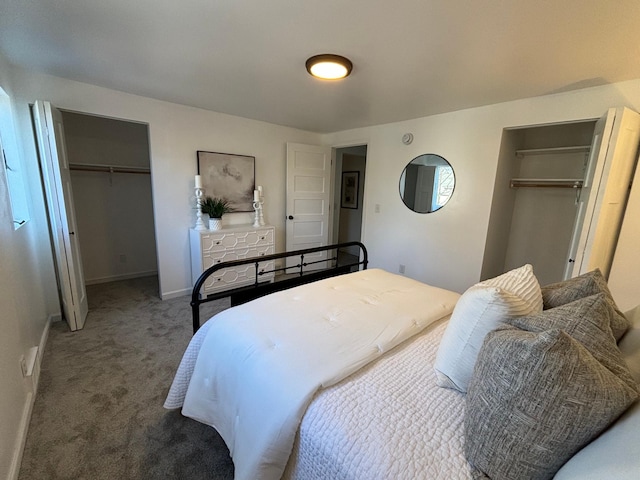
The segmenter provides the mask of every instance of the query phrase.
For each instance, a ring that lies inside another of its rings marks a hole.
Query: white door
[[[288,143],[287,150],[286,251],[291,251],[328,245],[331,174],[331,147]],[[319,262],[305,267],[305,271],[315,269],[326,268],[326,252],[305,256],[304,262]],[[286,259],[286,268],[295,267],[299,262],[299,258],[291,257]]]
[[[608,285],[615,302],[623,313],[637,306],[640,301],[640,258],[638,246],[638,239],[640,239],[640,168],[636,167],[633,182],[618,241],[608,281]]]
[[[33,109],[39,151],[43,170],[43,176],[54,246],[57,269],[61,292],[63,312],[70,329],[74,331],[83,328],[88,311],[88,305],[83,274],[73,200],[69,168],[64,137],[64,129],[61,112],[47,102],[37,101]]]
[[[414,207],[415,211],[422,212],[430,212],[433,210],[434,186],[436,167],[424,165],[418,165],[417,170],[416,189]]]
[[[579,193],[579,199],[577,203],[577,211],[564,276],[565,280],[578,275],[581,268],[584,255],[588,229],[584,223],[588,205],[592,212],[597,195],[591,195],[591,191],[597,191],[598,185],[594,186],[594,180],[601,177],[606,158],[608,144],[608,140],[603,143],[603,138],[610,138],[615,118],[615,109],[612,108],[602,117],[597,121],[592,139],[591,147],[587,164],[585,168],[583,186]],[[595,171],[598,166],[598,172]]]
[[[592,144],[592,148],[578,210],[565,278],[573,277],[597,268],[601,270],[606,279],[608,276],[627,200],[630,182],[635,166],[640,136],[640,115],[626,108],[611,109],[597,122]]]

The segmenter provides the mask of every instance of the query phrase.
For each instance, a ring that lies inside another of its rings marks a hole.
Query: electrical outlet
[[[401,264],[399,266],[399,272],[400,274],[404,274],[405,272],[405,265]]]
[[[375,204],[375,205],[374,209],[375,213],[380,213],[380,204]]]
[[[19,361],[21,370],[24,377],[32,376],[36,367],[37,363],[38,348],[39,347],[35,346],[30,348],[26,355],[21,355]]]
[[[26,359],[24,355],[21,355],[20,358],[19,362],[23,377],[29,376],[28,375],[28,368]]]

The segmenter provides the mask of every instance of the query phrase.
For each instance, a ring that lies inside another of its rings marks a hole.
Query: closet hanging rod
[[[582,179],[521,179],[513,178],[510,183],[511,188],[529,187],[534,188],[582,188],[584,183]]]
[[[591,147],[590,145],[579,145],[575,146],[553,147],[530,149],[520,149],[516,150],[516,156],[521,158],[527,155],[541,155],[557,153],[586,153],[590,151]]]
[[[120,166],[116,166],[96,164],[84,164],[70,163],[69,166],[70,170],[81,171],[103,172],[110,173],[122,173],[145,174],[150,174],[150,168],[140,167]]]

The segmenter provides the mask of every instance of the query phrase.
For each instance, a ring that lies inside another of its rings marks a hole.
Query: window
[[[432,211],[435,211],[442,207],[450,198],[452,196],[455,183],[455,178],[452,166],[436,166],[434,185],[435,184],[433,200]]]
[[[17,229],[29,220],[29,214],[23,176],[22,165],[20,161],[20,157],[16,142],[13,124],[10,98],[0,86],[0,162],[5,173],[7,181],[14,228]]]

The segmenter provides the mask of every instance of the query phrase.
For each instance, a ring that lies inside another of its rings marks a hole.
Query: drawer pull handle
[[[260,253],[260,256],[264,256],[265,254],[264,253]]]
[[[219,245],[220,243],[220,241],[217,241],[216,244]]]

